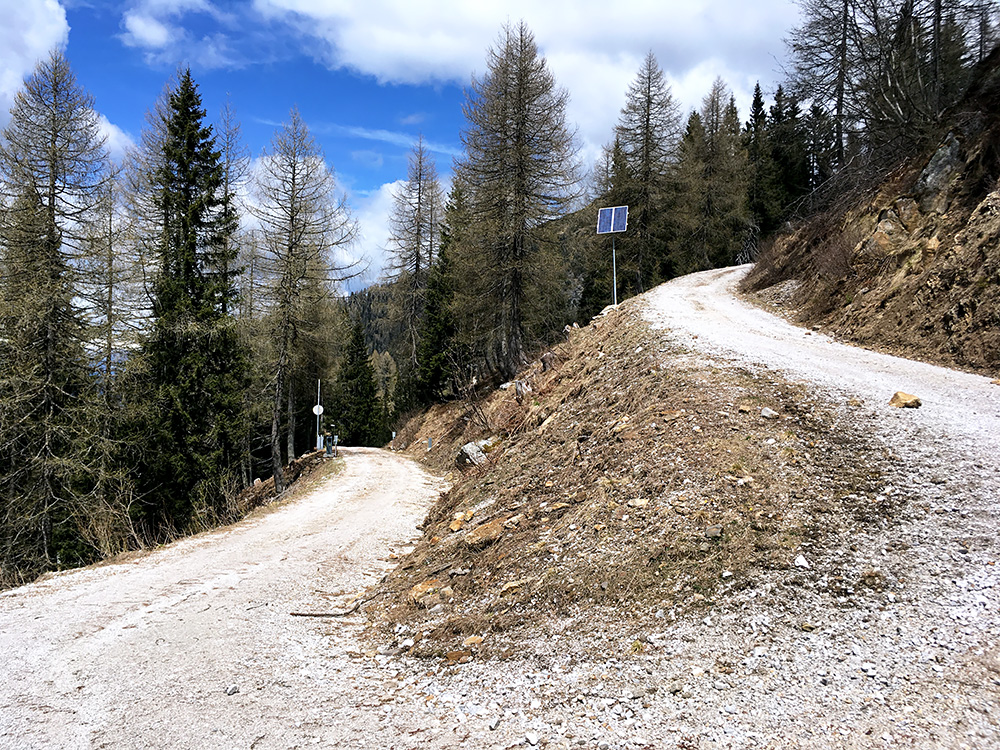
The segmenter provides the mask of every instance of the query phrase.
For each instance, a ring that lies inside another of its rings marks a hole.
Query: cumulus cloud
[[[271,21],[283,23],[307,41],[317,58],[329,66],[354,70],[388,83],[468,82],[473,71],[483,72],[486,47],[496,43],[502,24],[523,19],[529,25],[559,84],[570,91],[569,121],[578,124],[587,159],[609,140],[628,87],[647,52],[652,50],[675,88],[673,92],[685,112],[698,106],[716,77],[721,76],[732,87],[742,108],[748,104],[757,75],[766,88],[779,77],[777,57],[783,52],[782,34],[796,19],[797,10],[792,0],[762,0],[758,2],[693,0],[687,3],[665,3],[646,0],[622,0],[612,6],[603,0],[566,0],[544,3],[527,0],[484,0],[475,4],[459,0],[441,0],[430,13],[426,4],[405,0],[385,0],[373,3],[330,2],[326,0],[253,0],[256,11]],[[749,76],[732,71],[753,71]]]
[[[206,69],[242,67],[242,57],[234,51],[230,38],[223,30],[233,28],[237,21],[236,17],[222,10],[207,0],[137,0],[122,14],[120,38],[125,45],[142,50],[147,63],[153,65],[175,65],[182,61]],[[209,31],[194,31],[204,25],[194,22],[208,19],[214,25]]]
[[[352,284],[351,288],[360,288],[379,279],[385,267],[385,250],[389,237],[388,217],[393,201],[393,196],[404,184],[404,180],[397,180],[383,185],[368,194],[357,194],[349,196],[359,228],[358,238],[354,250],[356,254],[355,258],[366,270],[362,277]]]
[[[161,49],[168,46],[178,35],[177,30],[167,25],[155,17],[135,11],[129,11],[123,18],[124,31],[123,40],[127,46],[139,47],[147,49]]]
[[[102,113],[99,117],[99,128],[101,133],[105,139],[105,146],[113,160],[117,163],[122,163],[127,152],[131,148],[135,146],[135,142],[132,136],[110,121]]]
[[[4,6],[3,21],[0,25],[0,126],[7,122],[14,95],[21,87],[24,77],[32,71],[37,61],[47,55],[50,50],[64,46],[68,38],[69,29],[64,9],[57,0],[19,0]]]

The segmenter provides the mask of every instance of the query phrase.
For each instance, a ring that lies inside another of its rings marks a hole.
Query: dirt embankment
[[[784,302],[797,321],[808,325],[819,324],[857,343],[902,356],[1000,377],[1000,126],[1000,54],[993,54],[981,68],[962,106],[953,115],[953,125],[935,149],[902,165],[874,191],[852,195],[836,207],[804,223],[766,249],[744,284],[744,291],[763,293],[766,300]]]
[[[512,656],[525,635],[564,627],[568,617],[581,630],[608,624],[607,611],[615,622],[677,616],[693,608],[710,607],[720,592],[749,586],[762,571],[793,569],[797,555],[822,548],[829,540],[893,517],[902,498],[880,494],[882,450],[863,435],[842,427],[842,412],[862,405],[828,404],[803,385],[718,363],[666,341],[639,320],[639,302],[626,304],[588,327],[571,331],[567,342],[555,348],[550,369],[536,362],[519,375],[523,387],[512,385],[476,403],[437,407],[402,430],[396,444],[418,459],[454,472],[456,485],[431,511],[416,549],[386,581],[380,607],[371,610],[372,621],[384,636],[398,624],[427,636],[413,645],[413,654],[461,654],[465,637],[489,632],[483,655]],[[833,589],[878,586],[880,576],[848,560],[835,574]],[[463,442],[487,438],[487,464],[460,472],[454,458]]]

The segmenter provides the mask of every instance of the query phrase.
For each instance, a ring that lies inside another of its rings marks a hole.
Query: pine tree
[[[205,125],[200,95],[188,69],[169,96],[162,151],[155,174],[151,175],[159,223],[156,244],[160,263],[153,287],[153,327],[141,350],[142,376],[133,393],[145,411],[146,445],[142,518],[148,535],[159,539],[176,531],[198,528],[226,518],[228,497],[240,484],[240,466],[246,426],[243,397],[247,382],[247,356],[230,311],[236,295],[231,270],[235,251],[228,239],[237,223],[223,194],[223,168],[211,126]]]
[[[681,231],[678,243],[674,249],[674,262],[680,273],[730,265],[735,261],[750,228],[750,218],[747,201],[747,154],[743,147],[737,110],[733,98],[725,84],[719,78],[704,100],[700,113],[692,113],[682,142],[678,177],[681,193],[677,210]]]
[[[388,247],[389,261],[386,273],[393,286],[393,315],[406,332],[410,370],[418,366],[418,333],[424,312],[429,270],[436,256],[442,218],[444,212],[442,194],[434,162],[421,137],[409,156],[407,181],[394,192],[389,219],[390,234]]]
[[[334,175],[297,109],[292,108],[288,122],[273,135],[270,150],[263,155],[255,187],[257,202],[255,212],[262,224],[261,228],[270,279],[268,327],[273,349],[271,430],[270,441],[276,492],[284,492],[284,482],[281,437],[283,426],[288,461],[295,458],[295,426],[296,404],[294,374],[303,357],[305,344],[319,333],[317,308],[331,296],[333,284],[347,275],[347,269],[334,261],[333,252],[354,239],[356,229],[344,199],[336,195]],[[310,383],[321,374],[309,372]]]
[[[649,51],[626,95],[626,101],[615,129],[615,144],[620,150],[628,176],[627,181],[621,180],[621,167],[613,165],[620,204],[629,204],[629,230],[622,243],[622,280],[637,294],[660,281],[661,275],[670,275],[665,256],[662,217],[665,213],[671,165],[675,162],[677,143],[680,136],[679,109],[653,53]]]
[[[466,152],[457,165],[458,176],[467,188],[475,224],[473,245],[479,258],[472,261],[482,287],[478,317],[490,320],[485,336],[485,355],[490,368],[503,377],[511,377],[526,360],[525,299],[529,283],[528,270],[533,255],[541,251],[539,227],[567,211],[577,183],[574,141],[566,123],[567,93],[557,87],[528,27],[523,23],[505,27],[496,47],[487,51],[487,73],[473,80],[464,111],[468,126],[462,137]]]
[[[12,574],[32,575],[52,567],[85,561],[91,555],[84,534],[95,469],[88,448],[98,418],[92,367],[86,348],[90,332],[78,298],[82,288],[81,274],[89,247],[87,240],[106,178],[106,156],[92,99],[77,83],[66,58],[56,50],[38,64],[14,99],[10,121],[0,136],[0,188],[4,209],[0,209],[0,567]]]

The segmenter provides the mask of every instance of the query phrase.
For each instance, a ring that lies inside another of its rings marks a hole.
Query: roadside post
[[[320,422],[324,409],[321,403],[320,390],[321,381],[317,380],[317,395],[316,404],[312,410],[316,417],[316,450],[323,450],[323,437],[321,431],[321,426]]]
[[[600,208],[598,214],[597,234],[612,234],[613,293],[613,305],[617,308],[617,287],[616,256],[614,238],[614,233],[626,231],[627,223],[628,206]]]

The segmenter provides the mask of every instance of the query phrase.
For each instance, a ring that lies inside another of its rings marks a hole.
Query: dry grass
[[[453,646],[458,636],[487,631],[511,635],[562,618],[586,618],[586,612],[612,606],[624,617],[643,617],[656,610],[710,606],[720,587],[747,586],[763,571],[788,568],[800,549],[821,550],[826,540],[894,512],[875,503],[880,477],[869,444],[838,425],[845,405],[820,403],[799,385],[761,377],[744,370],[715,367],[661,342],[626,304],[604,321],[572,333],[570,340],[556,349],[558,365],[547,372],[536,362],[519,375],[532,389],[519,402],[512,388],[494,393],[481,405],[502,439],[486,466],[468,471],[428,514],[419,545],[383,585],[382,603],[371,611],[373,625],[402,622],[429,635],[414,647],[417,653],[438,654]],[[482,437],[461,406],[435,407],[412,432],[410,451],[441,469],[449,464],[461,442]],[[436,614],[420,608],[405,596],[411,587],[430,578],[445,579],[455,595]],[[464,542],[467,531],[497,519],[505,523],[501,537],[474,549]],[[761,418],[764,405],[782,414],[776,421]],[[495,656],[504,654],[503,639],[493,639]],[[433,433],[435,447],[427,453],[426,436]]]

